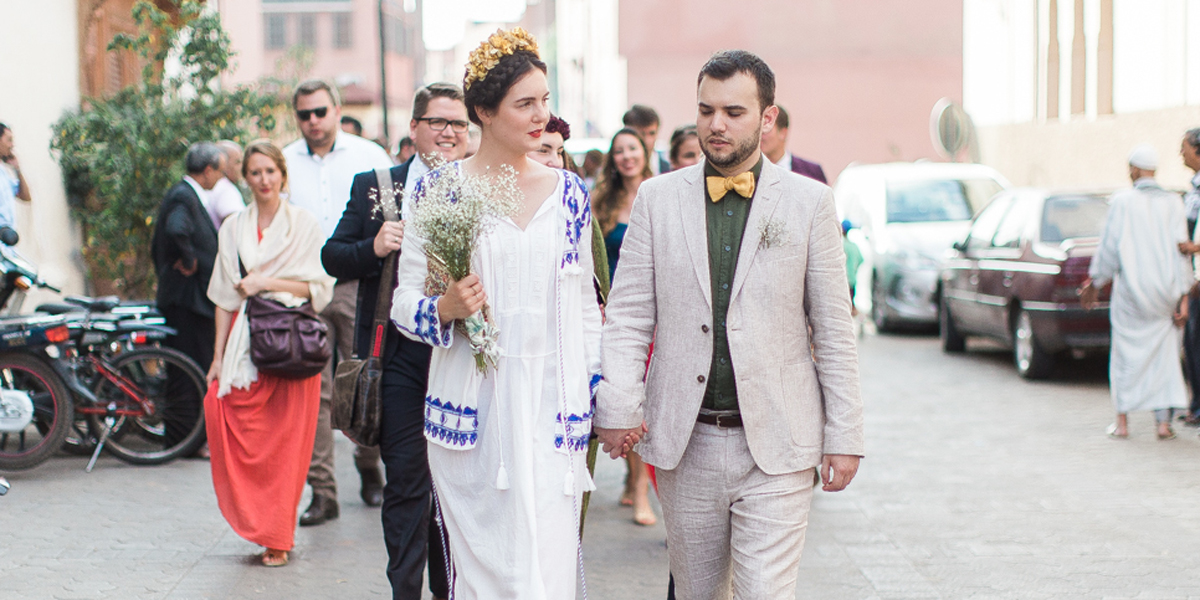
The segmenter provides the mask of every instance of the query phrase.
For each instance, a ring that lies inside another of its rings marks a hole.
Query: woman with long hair
[[[531,161],[526,154],[538,149],[549,118],[546,70],[532,36],[517,28],[495,33],[472,54],[464,84],[468,117],[481,128],[480,149],[472,158],[446,165],[426,175],[413,191],[415,219],[441,176],[484,177],[512,168],[520,207],[511,217],[487,217],[489,225],[473,244],[470,275],[449,283],[441,295],[427,295],[428,259],[420,231],[408,232],[403,241],[392,317],[403,334],[433,346],[426,403],[426,436],[440,524],[446,535],[452,599],[574,599],[580,566],[579,521],[581,496],[593,487],[585,462],[592,417],[592,391],[599,378],[600,315],[590,273],[594,267],[584,234],[591,226],[588,194],[579,176]],[[481,310],[486,304],[498,333],[496,365],[478,369],[470,342],[452,324]]]
[[[318,314],[332,299],[334,280],[322,269],[319,251],[325,240],[315,216],[290,204],[280,195],[287,182],[287,165],[281,150],[268,141],[257,141],[246,147],[242,171],[255,199],[248,207],[226,219],[219,231],[218,256],[206,295],[216,304],[216,336],[214,358],[207,375],[209,387],[204,404],[213,482],[222,515],[241,537],[265,547],[261,560],[265,566],[285,566],[294,541],[298,504],[304,488],[315,435],[320,397],[320,374],[302,379],[289,379],[258,372],[250,357],[250,330],[244,311],[248,297],[260,295],[293,307],[309,302]]]
[[[593,194],[592,210],[604,233],[610,272],[610,279],[615,276],[620,247],[626,230],[634,199],[642,182],[652,176],[649,150],[640,136],[632,128],[623,128],[614,135]]]

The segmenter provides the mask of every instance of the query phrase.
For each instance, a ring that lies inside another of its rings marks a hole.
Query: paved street
[[[1130,441],[1109,441],[1102,432],[1112,418],[1103,365],[1094,361],[1070,365],[1057,380],[1035,384],[1018,379],[1004,351],[980,345],[963,356],[942,356],[936,338],[917,335],[867,336],[861,346],[869,457],[848,492],[816,495],[802,570],[799,598],[842,600],[891,599],[1200,598],[1200,442],[1194,430],[1180,427],[1180,439],[1161,443],[1154,438],[1151,414],[1132,415]],[[292,564],[282,569],[262,569],[248,557],[257,549],[231,532],[216,509],[206,462],[188,460],[157,468],[134,467],[105,458],[91,475],[83,472],[85,459],[60,457],[30,472],[8,474],[14,490],[0,500],[0,598],[40,599],[367,598],[388,596],[377,511],[361,505],[347,441],[337,447],[343,517],[327,526],[300,529]],[[665,598],[666,564],[662,527],[634,526],[630,509],[616,506],[624,467],[604,460],[588,521],[585,551],[590,597],[602,599]]]

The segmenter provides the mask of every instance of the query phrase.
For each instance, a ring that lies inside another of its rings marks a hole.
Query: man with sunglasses
[[[392,324],[381,355],[383,408],[380,448],[387,475],[382,512],[385,544],[389,555],[387,573],[395,600],[421,599],[422,569],[429,560],[429,588],[435,599],[448,597],[443,548],[439,542],[439,532],[430,520],[431,480],[428,467],[424,434],[424,407],[431,347],[404,337]],[[404,223],[411,215],[411,207],[401,192],[413,189],[420,177],[430,171],[430,162],[462,160],[466,151],[468,123],[462,90],[451,83],[433,83],[415,92],[410,131],[416,154],[390,171],[402,220],[384,223],[375,207],[379,182],[375,171],[366,171],[356,176],[338,228],[322,249],[322,261],[326,270],[341,281],[356,280],[360,282],[356,349],[361,357],[369,356],[376,301],[385,258],[400,248],[404,233]]]
[[[315,79],[302,82],[294,92],[292,102],[298,126],[303,137],[283,148],[288,168],[288,202],[314,213],[327,238],[332,235],[340,217],[355,174],[368,170],[391,167],[393,162],[378,144],[341,130],[341,112],[339,94],[328,83]],[[330,424],[331,402],[336,362],[352,355],[358,281],[339,279],[332,302],[320,314],[328,329],[336,354],[323,373],[320,410],[311,463],[307,480],[312,489],[312,502],[300,518],[300,526],[318,525],[338,517],[337,489],[334,473],[333,434]],[[381,503],[382,477],[379,467],[379,448],[358,446],[355,451],[355,462],[362,479],[361,497],[368,505],[377,506]]]

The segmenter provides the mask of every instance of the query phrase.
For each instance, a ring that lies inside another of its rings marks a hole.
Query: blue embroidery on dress
[[[599,384],[603,379],[602,375],[598,373],[591,375],[590,385],[589,383],[590,394],[594,405],[594,403],[597,389]]]
[[[563,432],[556,433],[555,440],[555,447],[561,449],[565,442],[571,452],[579,452],[587,449],[592,429],[592,418],[594,414],[594,407],[583,415],[571,414],[564,420],[561,412],[556,417],[556,422],[563,425]]]
[[[415,330],[410,330],[406,327],[401,326],[401,328],[416,336],[429,345],[443,347],[449,345],[452,329],[448,327],[440,329],[436,309],[436,302],[439,297],[425,297],[418,301],[416,312],[414,316]]]
[[[428,395],[425,401],[425,434],[431,439],[435,439],[454,446],[472,447],[477,443],[479,423],[477,411],[468,406],[457,407],[449,402],[444,403],[439,399]]]
[[[564,268],[568,265],[579,264],[579,246],[584,230],[589,228],[591,216],[590,202],[586,188],[576,174],[566,173],[564,177],[564,190],[563,203],[567,213],[566,228],[566,239],[568,247],[560,264],[560,268]]]

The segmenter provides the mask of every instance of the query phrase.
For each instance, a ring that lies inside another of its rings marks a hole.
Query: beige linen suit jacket
[[[727,315],[727,337],[735,373],[739,404],[749,448],[758,467],[770,475],[801,471],[819,465],[824,454],[863,455],[862,408],[844,253],[831,188],[764,161],[742,242]],[[648,431],[637,449],[648,463],[664,469],[675,469],[685,452],[702,402],[713,353],[713,324],[703,168],[704,163],[646,180],[635,199],[608,305],[602,339],[602,380],[597,391],[596,425],[607,429],[634,428],[646,422]],[[644,368],[650,341],[654,340],[654,355],[647,374]],[[762,234],[767,222],[777,236]]]

